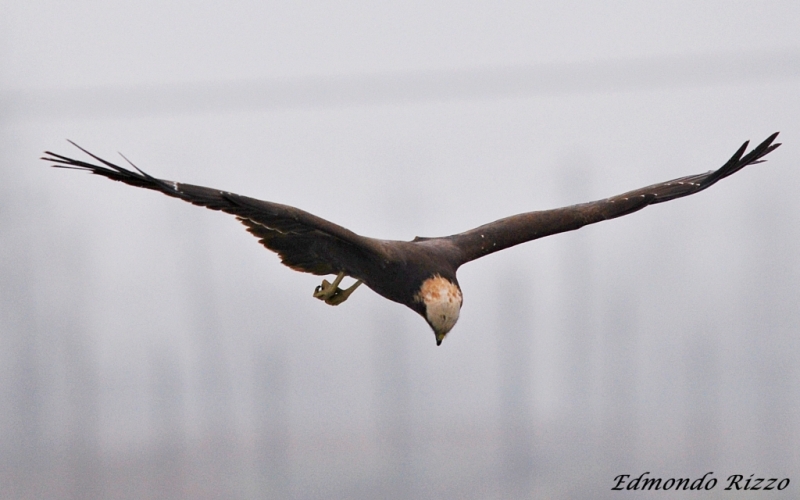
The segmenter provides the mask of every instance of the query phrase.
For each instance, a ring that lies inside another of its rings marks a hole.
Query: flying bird
[[[295,270],[321,276],[336,275],[333,281],[324,280],[314,291],[313,296],[329,305],[340,305],[363,283],[383,297],[411,308],[425,319],[432,329],[438,346],[458,321],[463,299],[456,273],[461,265],[500,250],[549,235],[578,229],[586,225],[630,214],[646,207],[696,193],[749,165],[763,162],[762,158],[779,146],[776,132],[745,155],[748,141],[718,170],[684,177],[653,185],[601,200],[556,209],[530,212],[507,217],[455,235],[431,238],[416,237],[411,241],[380,240],[359,235],[343,227],[294,207],[260,200],[220,190],[155,178],[141,170],[123,156],[133,170],[113,164],[70,142],[97,162],[92,163],[67,157],[47,151],[42,159],[53,163],[54,167],[83,170],[134,186],[153,190],[207,208],[232,214],[268,249],[278,254],[283,264]],[[339,288],[345,275],[357,280],[349,288]]]

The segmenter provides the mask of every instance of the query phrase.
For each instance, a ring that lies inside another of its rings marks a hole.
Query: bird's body
[[[135,186],[151,189],[201,206],[235,215],[264,246],[278,254],[284,264],[295,270],[320,275],[338,275],[333,283],[324,280],[313,295],[331,305],[342,303],[362,282],[381,296],[409,307],[424,317],[434,331],[438,345],[457,322],[463,298],[455,273],[461,265],[494,252],[531,240],[558,233],[577,229],[585,225],[630,214],[647,206],[696,193],[749,165],[762,162],[761,158],[780,145],[773,143],[777,132],[745,155],[747,142],[718,170],[657,184],[602,200],[557,209],[525,213],[505,218],[456,235],[434,238],[416,238],[412,241],[379,240],[358,235],[347,229],[299,209],[218,190],[154,178],[135,167],[135,171],[120,167],[83,150],[101,164],[93,164],[48,152],[44,159],[60,167],[84,170]],[[356,279],[356,284],[343,291],[339,286],[344,275]]]

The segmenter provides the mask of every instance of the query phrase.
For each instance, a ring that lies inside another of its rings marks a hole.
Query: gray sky
[[[257,498],[264,491],[301,498],[346,497],[603,497],[617,473],[698,476],[712,469],[721,482],[730,474],[791,475],[800,463],[796,286],[800,274],[797,187],[800,134],[800,5],[796,2],[612,2],[334,3],[10,2],[0,17],[0,306],[0,471],[3,497],[106,498],[129,480],[143,485],[132,497],[191,497],[199,489],[216,498]],[[459,324],[439,349],[421,317],[364,289],[338,308],[327,307],[310,297],[320,279],[284,268],[230,217],[88,175],[51,169],[37,159],[45,149],[76,155],[67,138],[112,159],[118,150],[153,175],[294,205],[366,235],[394,239],[451,234],[515,213],[579,202],[718,167],[748,138],[758,142],[779,129],[783,146],[764,164],[749,168],[703,193],[581,230],[517,247],[466,266],[458,274],[466,299]],[[125,477],[114,463],[143,464]]]

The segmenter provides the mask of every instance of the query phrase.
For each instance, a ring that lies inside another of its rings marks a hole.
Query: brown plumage
[[[779,146],[776,132],[745,155],[748,141],[718,170],[685,177],[639,189],[606,199],[557,209],[524,213],[499,220],[459,234],[437,238],[416,238],[411,242],[374,239],[358,235],[347,229],[297,208],[255,199],[219,190],[154,178],[131,164],[134,170],[124,168],[102,159],[75,145],[100,164],[90,163],[49,152],[42,159],[52,162],[55,167],[84,170],[135,186],[155,190],[197,205],[235,215],[262,244],[279,255],[283,264],[295,270],[320,275],[338,275],[332,284],[325,279],[313,295],[333,306],[345,301],[361,282],[388,299],[406,305],[424,317],[434,331],[438,345],[457,321],[462,302],[462,296],[455,272],[463,264],[497,251],[528,241],[632,213],[650,205],[697,193],[749,165],[761,163],[763,157]],[[345,291],[338,287],[343,276],[350,276],[359,281]]]

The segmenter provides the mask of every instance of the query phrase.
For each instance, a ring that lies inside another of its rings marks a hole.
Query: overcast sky
[[[0,419],[0,497],[107,498],[133,480],[132,498],[160,497],[263,498],[262,493],[303,498],[345,497],[603,498],[617,473],[701,476],[711,469],[721,481],[730,474],[790,475],[800,464],[797,282],[800,277],[800,203],[797,198],[800,127],[800,2],[541,2],[47,2],[6,0],[0,16]],[[748,168],[705,192],[568,234],[520,246],[467,265],[458,274],[465,298],[459,323],[440,348],[421,317],[363,288],[335,309],[310,297],[320,279],[286,269],[231,217],[79,172],[53,170],[38,159],[44,149],[81,157],[65,138],[110,159],[121,153],[152,175],[294,205],[368,236],[395,239],[451,234],[515,213],[581,202],[720,166],[747,138],[759,142],[777,130],[784,145],[764,164]]]

